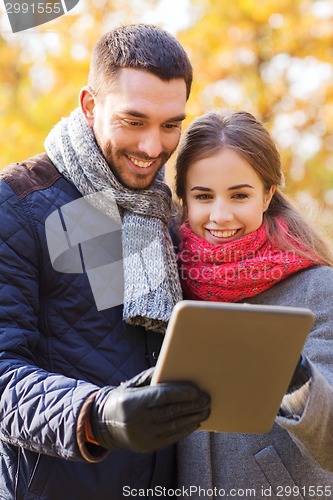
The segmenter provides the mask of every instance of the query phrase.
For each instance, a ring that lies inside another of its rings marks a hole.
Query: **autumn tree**
[[[287,182],[286,191],[301,203],[316,201],[328,211],[323,213],[330,231],[333,206],[333,89],[332,42],[333,2],[328,0],[236,0],[229,2],[218,0],[188,0],[188,27],[176,35],[189,54],[194,67],[194,81],[192,93],[187,107],[188,119],[185,126],[197,115],[217,107],[249,110],[264,122],[273,135],[281,152]],[[80,0],[81,9],[37,28],[32,32],[13,35],[5,33],[0,37],[0,94],[2,147],[0,153],[0,168],[13,160],[17,161],[43,150],[43,141],[50,128],[77,105],[78,89],[86,83],[91,49],[98,37],[113,26],[145,20],[144,15],[160,4],[160,0]],[[177,2],[170,0],[170,13],[177,18]],[[164,28],[164,19],[158,23]],[[172,166],[170,161],[169,178]]]
[[[287,191],[300,201],[318,200],[322,206],[333,207],[333,94],[332,79],[333,3],[325,0],[238,0],[231,2],[216,0],[192,0],[192,10],[196,15],[196,21],[191,28],[179,34],[178,38],[188,49],[195,71],[195,84],[188,108],[189,119],[210,109],[219,107],[248,110],[264,121],[276,140],[282,155],[287,181]]]
[[[2,146],[0,152],[0,169],[12,161],[19,161],[42,151],[45,138],[50,128],[56,124],[62,116],[65,116],[78,105],[78,91],[87,81],[89,67],[90,53],[95,42],[103,33],[115,26],[136,22],[143,7],[147,9],[157,3],[153,0],[138,0],[133,7],[131,0],[79,0],[82,8],[29,31],[13,34],[4,30],[0,36],[0,99],[1,121],[0,128]]]

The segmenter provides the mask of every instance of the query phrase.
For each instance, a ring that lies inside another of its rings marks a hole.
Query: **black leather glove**
[[[116,388],[109,386],[98,391],[91,411],[91,427],[95,438],[100,445],[108,449],[124,449],[143,452],[154,451],[172,444],[198,428],[201,422],[209,417],[210,409],[210,399],[208,395],[200,390],[193,384],[184,382],[162,383],[153,386],[149,385],[152,377],[153,367],[143,372]]]
[[[289,385],[287,392],[289,394],[297,390],[305,384],[311,377],[311,371],[310,366],[306,357],[302,353],[301,355],[298,364],[295,370]]]

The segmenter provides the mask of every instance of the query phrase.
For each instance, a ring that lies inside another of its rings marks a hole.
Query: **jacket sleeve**
[[[333,345],[333,312],[331,308],[333,292],[333,269],[323,267],[315,272],[316,279],[311,279],[306,283],[307,307],[312,309],[315,314],[316,319],[314,327],[305,345],[304,353],[310,361],[311,379],[308,396],[304,411],[300,417],[295,414],[294,418],[277,417],[276,421],[282,427],[288,431],[291,437],[303,453],[311,457],[322,467],[333,472]]]
[[[0,181],[0,204],[1,214],[0,237],[0,399],[0,438],[8,443],[42,453],[73,460],[87,460],[80,451],[76,439],[77,423],[81,409],[88,397],[99,389],[94,385],[83,381],[71,379],[56,373],[50,373],[38,367],[34,354],[40,334],[38,328],[39,302],[39,293],[38,238],[34,227],[30,222],[29,210],[25,210],[13,192],[4,181]]]

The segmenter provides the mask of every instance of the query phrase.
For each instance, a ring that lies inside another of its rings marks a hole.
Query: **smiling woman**
[[[328,246],[306,219],[281,192],[282,176],[279,154],[272,139],[262,124],[249,113],[239,112],[211,112],[195,120],[185,133],[176,164],[176,192],[184,204],[186,219],[180,228],[180,242],[178,258],[182,287],[186,299],[300,307],[312,309],[317,321],[307,339],[301,358],[283,398],[273,428],[265,434],[211,433],[199,432],[193,433],[180,443],[178,449],[179,484],[189,487],[194,483],[203,489],[213,487],[231,489],[250,478],[255,496],[261,497],[272,490],[287,494],[285,480],[294,484],[296,497],[308,500],[325,485],[329,493],[333,487],[332,437],[333,433],[333,372],[332,363],[333,319],[331,300],[333,292],[333,259]],[[245,418],[255,420],[257,414],[244,406]],[[250,326],[244,337],[250,342],[254,343]],[[224,379],[215,381],[223,387]],[[206,341],[203,331],[202,343]]]
[[[333,261],[330,249],[321,236],[291,203],[281,190],[284,180],[281,165],[280,155],[270,134],[254,116],[244,111],[209,112],[194,120],[185,133],[179,149],[176,165],[176,193],[183,203],[189,224],[194,233],[212,243],[219,244],[221,240],[214,231],[222,231],[222,236],[226,236],[225,231],[237,231],[229,240],[236,240],[258,229],[262,223],[272,244],[284,250],[290,250],[304,257],[315,257],[316,261],[331,265]],[[282,220],[286,221],[287,229],[283,228]]]
[[[212,156],[194,162],[187,172],[185,201],[190,227],[196,234],[215,244],[234,240],[259,228],[263,220],[263,214],[267,209],[275,190],[275,185],[266,192],[262,181],[248,162],[234,150],[226,148]]]

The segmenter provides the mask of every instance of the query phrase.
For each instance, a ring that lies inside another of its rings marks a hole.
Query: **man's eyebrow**
[[[147,118],[147,115],[138,111],[133,110],[129,109],[124,109],[119,111],[119,114],[124,115],[128,115],[139,118]]]
[[[185,120],[186,116],[186,114],[184,113],[181,114],[174,117],[169,118],[167,121],[168,122],[180,122]]]
[[[229,190],[227,191],[234,190],[245,188],[249,188],[254,189],[254,187],[252,185],[248,184],[241,184],[233,186],[232,186],[227,189]]]
[[[150,117],[144,113],[134,110],[129,109],[125,109],[121,111],[121,114],[124,114],[138,118],[146,119]],[[180,122],[186,119],[186,115],[187,114],[183,113],[182,114],[172,117],[168,118],[165,122]]]

